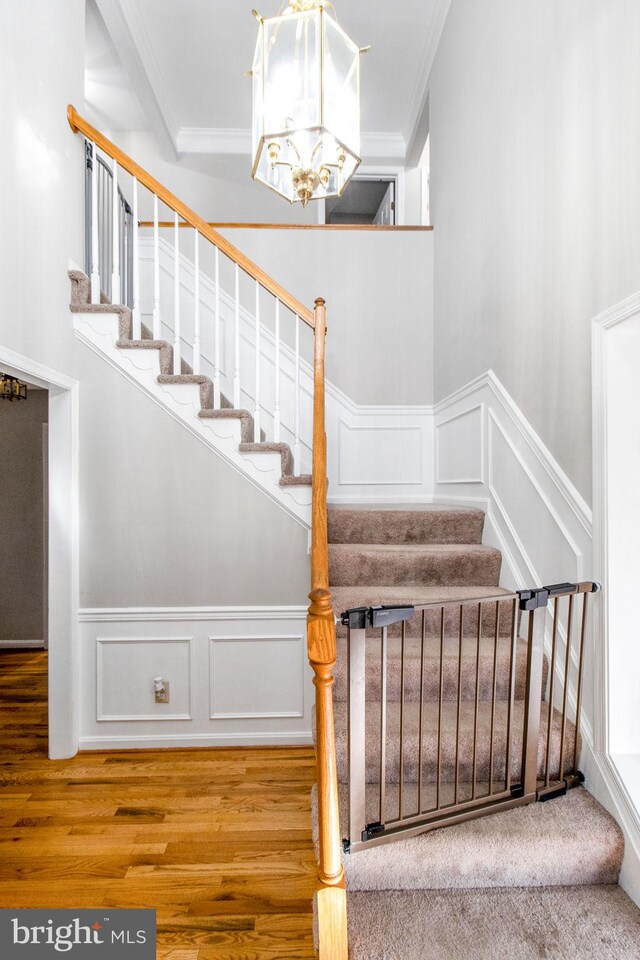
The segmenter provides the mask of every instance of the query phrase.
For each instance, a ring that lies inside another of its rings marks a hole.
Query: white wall
[[[638,289],[640,274],[640,61],[637,54],[640,8],[636,0],[612,0],[586,4],[578,0],[527,2],[523,0],[453,0],[433,69],[430,88],[431,194],[435,232],[436,400],[490,368],[495,371],[582,495],[590,500],[591,480],[590,411],[590,318]]]
[[[232,242],[302,301],[312,307],[316,297],[323,296],[327,303],[327,378],[358,404],[431,404],[433,395],[433,234],[429,232],[410,232],[254,230],[238,229],[222,231]]]
[[[3,217],[0,232],[0,344],[71,375],[75,368],[75,339],[68,318],[69,286],[66,274],[69,258],[83,262],[83,151],[67,124],[66,109],[68,102],[83,103],[84,0],[22,0],[0,4],[0,36],[3,40],[0,61],[0,108],[3,148],[0,154],[0,208]]]

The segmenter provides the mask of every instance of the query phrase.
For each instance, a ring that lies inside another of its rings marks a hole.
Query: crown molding
[[[451,4],[451,0],[436,0],[432,21],[426,35],[426,39],[410,102],[407,121],[403,134],[407,146],[406,153],[408,165],[416,165],[420,157],[428,132],[428,95],[431,72]]]
[[[173,159],[177,158],[176,141],[177,123],[160,67],[145,33],[144,25],[134,4],[128,5],[126,14],[121,0],[96,0],[97,6],[117,50],[124,69],[147,117],[152,131],[166,155]]]
[[[247,128],[180,127],[176,139],[176,147],[179,154],[251,155],[251,130]],[[363,157],[367,159],[405,161],[406,145],[403,135],[397,133],[375,132],[365,133],[361,137]]]

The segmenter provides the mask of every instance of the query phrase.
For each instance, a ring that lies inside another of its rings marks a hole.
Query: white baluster
[[[112,263],[111,294],[111,302],[119,304],[121,301],[120,282],[120,232],[119,228],[120,224],[120,207],[118,189],[118,162],[113,158],[112,177],[112,250],[113,254]]]
[[[180,315],[180,293],[179,270],[179,233],[178,214],[174,212],[174,338],[173,361],[173,371],[174,375],[181,375],[181,365]]]
[[[280,301],[276,298],[275,317],[275,370],[274,375],[275,379],[274,392],[274,440],[277,444],[280,440],[281,417],[280,410]]]
[[[214,408],[219,409],[221,405],[220,372],[221,365],[220,344],[220,308],[219,285],[219,251],[217,247],[215,249],[215,305],[214,328],[214,376],[213,380],[214,394]]]
[[[295,363],[294,386],[294,443],[293,447],[294,467],[294,475],[298,475],[300,471],[300,352],[299,335],[300,321],[297,315],[295,317]]]
[[[240,335],[239,312],[239,267],[237,263],[235,265],[235,300],[234,323],[234,398],[233,403],[235,408],[240,408],[241,404],[240,379]]]
[[[254,422],[254,442],[261,443],[261,417],[260,394],[260,285],[256,280],[255,319],[256,323],[255,338],[255,399]]]
[[[134,177],[133,182],[133,288],[132,321],[133,319],[133,339],[137,340],[141,339],[141,324],[140,301],[139,276],[139,239],[138,216],[138,182]]]
[[[158,207],[158,197],[154,193],[154,215],[153,238],[154,272],[153,286],[154,290],[153,319],[153,340],[161,340],[160,288],[159,244]]]
[[[92,167],[91,190],[91,304],[100,304],[100,297],[101,287],[99,269],[99,233],[98,210],[98,161],[95,143],[92,143]]]
[[[200,281],[199,258],[199,231],[194,227],[194,331],[193,359],[192,364],[194,374],[199,374],[201,366],[200,351]]]

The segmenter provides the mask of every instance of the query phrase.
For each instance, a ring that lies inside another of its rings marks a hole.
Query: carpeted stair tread
[[[254,437],[254,420],[252,415],[248,410],[231,408],[232,409],[222,408],[220,409],[201,409],[197,415],[202,419],[239,419],[241,423],[241,442],[247,442]]]
[[[416,701],[420,698],[421,673],[423,677],[423,694],[425,702],[438,700],[440,695],[440,640],[439,635],[425,638],[423,670],[421,656],[421,637],[407,637],[405,643],[404,697],[406,701]],[[510,690],[512,636],[497,637],[485,634],[480,637],[480,655],[477,682],[479,699],[486,700],[492,698],[494,686],[494,651],[495,655],[495,689],[497,699],[506,700]],[[459,641],[457,637],[445,637],[443,642],[442,693],[444,701],[455,700],[458,694]],[[371,636],[367,635],[366,650],[366,695],[369,700],[379,701],[381,697],[381,644],[378,631]],[[476,691],[477,636],[463,636],[462,651],[462,668],[460,672],[460,695],[463,700],[474,699]],[[389,638],[386,665],[386,696],[388,701],[398,701],[401,695],[402,679],[400,652],[400,638]],[[338,654],[334,671],[334,701],[338,702],[347,700],[347,640],[341,637],[337,643]],[[520,700],[524,698],[526,682],[527,642],[519,638],[516,645],[516,657],[514,676],[514,697]],[[543,689],[546,683],[547,662],[545,658]]]
[[[289,486],[312,486],[312,475],[308,474],[302,474],[300,475],[283,475],[280,479],[279,484],[284,487]]]
[[[332,587],[354,584],[457,586],[480,585],[485,586],[498,585],[501,563],[501,552],[494,548],[477,544],[466,545],[456,544],[350,544],[329,544],[330,583]]]
[[[640,910],[617,885],[573,886],[504,889],[354,893],[348,897],[349,960],[638,960],[640,956]]]
[[[417,782],[419,750],[419,703],[409,702],[404,705],[404,727],[403,778],[406,783]],[[442,719],[440,765],[442,782],[453,782],[456,774],[456,702],[449,701],[442,704]],[[474,702],[464,700],[460,706],[460,723],[458,763],[460,781],[471,782],[473,774]],[[438,702],[425,702],[423,713],[423,778],[426,783],[434,782],[437,776],[437,736]],[[378,783],[380,752],[380,702],[366,701],[366,782]],[[483,781],[489,780],[491,703],[482,700],[478,705],[476,764],[476,779]],[[386,778],[389,783],[398,783],[400,766],[399,734],[400,718],[399,703],[387,702]],[[495,782],[505,779],[507,701],[495,701],[493,775]],[[344,783],[348,780],[347,723],[347,703],[338,701],[334,705],[338,781]],[[512,722],[512,778],[518,779],[521,763],[524,701],[514,701]],[[554,710],[549,764],[551,777],[556,778],[558,774],[560,747],[560,714]],[[542,704],[538,758],[539,776],[544,768],[548,706]],[[567,720],[565,738],[565,765],[570,768],[573,758],[575,727]]]
[[[437,505],[418,505],[414,508],[379,508],[349,505],[345,506],[330,506],[328,512],[328,538],[330,543],[416,544],[445,543],[481,544],[485,516],[482,510],[459,508],[454,509]]]
[[[617,881],[624,850],[624,838],[616,822],[588,791],[581,787],[567,791],[566,795],[545,803],[533,803],[342,856],[348,890],[448,889],[561,885],[566,884],[609,884]],[[367,789],[367,821],[378,820],[377,787],[369,785]],[[346,785],[340,785],[340,817],[343,837],[347,835],[348,794]],[[315,813],[317,796],[314,792],[313,805]]]
[[[338,618],[346,610],[363,606],[386,605],[414,605],[510,596],[510,591],[494,586],[478,586],[373,585],[359,585],[331,586],[333,608]],[[501,635],[510,635],[512,631],[513,603],[509,601],[502,603],[499,610],[500,620],[499,631]],[[478,608],[474,603],[463,607],[463,629],[465,634],[477,632]],[[446,636],[459,636],[459,607],[446,610],[444,626]],[[439,607],[425,612],[426,628],[427,635],[439,634],[441,622]],[[482,612],[483,629],[491,634],[495,628],[495,603],[490,602],[483,605]],[[422,629],[422,618],[419,610],[406,623],[406,636],[420,636]],[[401,635],[401,625],[394,625],[387,629],[390,637]],[[347,627],[338,622],[336,629],[338,638],[347,636]]]
[[[291,449],[287,443],[264,442],[260,443],[250,442],[244,442],[240,444],[239,450],[243,453],[276,453],[280,454],[281,460],[281,469],[282,475],[292,475],[294,464]]]

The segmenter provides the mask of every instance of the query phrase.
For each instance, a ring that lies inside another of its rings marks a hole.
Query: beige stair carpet
[[[640,911],[618,886],[581,886],[461,890],[421,890],[376,893],[354,892],[348,898],[350,960],[640,960]]]

